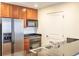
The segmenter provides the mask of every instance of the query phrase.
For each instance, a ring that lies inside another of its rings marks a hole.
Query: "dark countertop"
[[[40,34],[36,33],[32,33],[30,34],[24,34],[24,37],[33,36],[43,36]]]
[[[79,40],[79,39],[73,38],[67,38],[67,43],[69,43]]]

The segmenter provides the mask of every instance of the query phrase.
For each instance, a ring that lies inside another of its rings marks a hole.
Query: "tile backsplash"
[[[37,27],[26,27],[28,28],[24,28],[24,34],[36,33],[37,33]]]

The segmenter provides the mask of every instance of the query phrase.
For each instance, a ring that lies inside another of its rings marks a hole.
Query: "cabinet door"
[[[1,2],[0,4],[0,18],[1,16]]]
[[[5,3],[1,3],[0,6],[1,11],[0,9],[1,13],[0,11],[0,17],[11,17],[11,13],[10,15],[11,11],[11,6],[10,5]]]
[[[27,19],[37,20],[37,10],[33,9],[27,9]]]
[[[27,9],[27,19],[33,18],[31,16],[32,14],[32,10],[31,9]]]
[[[30,48],[30,42],[29,38],[25,38],[27,39],[24,39],[24,50],[27,50],[27,52]]]
[[[38,16],[38,14],[37,10],[32,10],[32,18],[33,20],[37,20]]]
[[[19,18],[19,7],[15,5],[12,5],[12,18]]]
[[[19,18],[22,19],[26,19],[26,8],[22,7],[19,7]]]
[[[22,7],[19,7],[19,18],[22,19],[23,19],[24,23],[24,27],[26,27],[26,18],[27,20],[26,13],[26,8]]]

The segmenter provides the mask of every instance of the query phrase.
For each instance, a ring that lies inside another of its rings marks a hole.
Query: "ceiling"
[[[8,3],[17,5],[27,7],[38,9],[46,7],[52,5],[59,3],[60,2],[6,2]]]

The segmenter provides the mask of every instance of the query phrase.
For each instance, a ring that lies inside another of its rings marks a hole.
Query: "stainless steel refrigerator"
[[[1,48],[0,46],[1,51],[0,49],[0,55],[8,55],[19,56],[24,54],[24,33],[23,28],[24,30],[23,21],[22,19],[18,19],[6,18],[0,18],[0,22],[1,26],[0,24],[0,29],[2,29],[0,33],[0,44]]]

